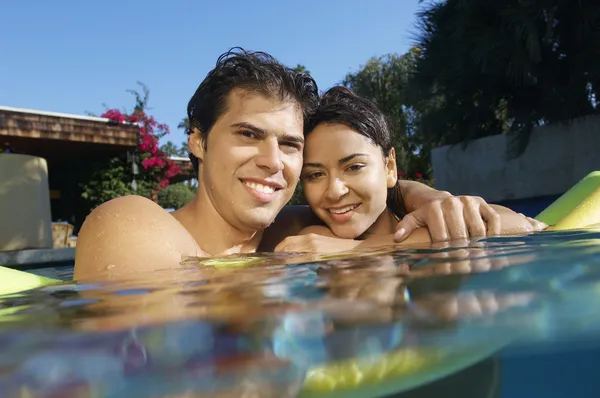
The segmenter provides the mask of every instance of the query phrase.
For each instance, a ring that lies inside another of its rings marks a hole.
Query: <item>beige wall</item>
[[[0,252],[25,249],[46,248],[53,248],[50,202],[48,182],[48,173],[46,161],[42,158],[25,155],[2,153],[0,157]]]
[[[510,142],[509,136],[503,135],[492,136],[472,141],[464,151],[460,146],[446,146],[434,149],[432,155],[435,183],[437,189],[447,190],[455,194],[481,195],[488,201],[499,201],[562,194],[591,171],[600,170],[600,115],[593,115],[573,120],[568,123],[543,126],[534,130],[528,147],[520,157],[512,160],[506,160],[507,146]]]

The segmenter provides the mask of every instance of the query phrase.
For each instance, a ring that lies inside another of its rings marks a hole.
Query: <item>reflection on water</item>
[[[497,353],[508,357],[564,348],[567,341],[592,341],[600,328],[600,312],[596,310],[600,288],[600,232],[588,230],[497,238],[432,246],[426,249],[384,250],[333,256],[281,255],[241,256],[218,260],[186,259],[182,271],[158,272],[131,280],[106,283],[70,283],[70,270],[54,270],[65,283],[0,298],[0,397],[296,397],[450,396],[501,396],[502,372]]]

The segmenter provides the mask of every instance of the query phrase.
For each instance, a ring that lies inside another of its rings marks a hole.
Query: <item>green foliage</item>
[[[158,204],[164,208],[168,208],[179,209],[191,201],[195,197],[196,190],[185,183],[177,183],[168,186],[162,190],[158,194]]]
[[[82,185],[82,190],[81,197],[87,201],[92,209],[109,200],[122,196],[134,194],[149,197],[152,191],[152,182],[142,180],[136,181],[137,189],[133,188],[131,183],[133,179],[132,167],[122,158],[116,157],[109,160],[108,164],[97,164],[94,168],[96,171],[86,178],[86,183]]]
[[[301,182],[299,182],[293,195],[291,199],[288,203],[288,205],[306,205],[307,203],[305,196],[303,192],[303,187]]]
[[[142,86],[143,95],[134,90],[128,90],[135,98],[134,110],[130,114],[114,109],[109,109],[101,116],[109,119],[111,124],[134,124],[139,127],[139,143],[137,147],[126,155],[116,157],[98,164],[93,168],[93,172],[85,176],[84,181],[81,185],[82,191],[82,198],[93,208],[104,202],[120,196],[134,194],[143,196],[156,200],[158,192],[168,186],[171,179],[179,173],[179,167],[169,159],[170,154],[158,148],[159,139],[169,133],[169,127],[165,124],[159,123],[151,116],[146,113],[149,95],[149,91],[145,85],[138,83]],[[176,147],[169,141],[163,148],[178,153],[183,150]]]
[[[591,1],[537,0],[520,1],[449,0],[441,2],[429,2],[418,15],[417,43],[423,52],[419,58],[414,83],[419,95],[415,102],[429,105],[429,109],[422,110],[421,131],[428,139],[444,144],[454,144],[490,135],[513,132],[524,144],[533,127],[547,123],[558,122],[600,111],[595,102],[600,92],[600,30],[596,29],[600,22],[600,4]]]
[[[178,147],[173,143],[171,141],[167,141],[167,143],[161,146],[160,150],[168,156],[170,156],[187,157],[189,153],[188,152],[188,144],[187,142],[183,142],[180,147]]]
[[[310,71],[303,65],[301,64],[297,64],[297,66],[293,68],[294,71],[300,73],[305,73],[309,75],[310,75]]]

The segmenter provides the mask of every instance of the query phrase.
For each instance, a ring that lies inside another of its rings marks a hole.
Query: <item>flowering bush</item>
[[[86,177],[82,186],[82,198],[86,199],[92,207],[119,196],[134,194],[145,196],[155,201],[159,201],[158,193],[169,185],[172,178],[180,173],[180,169],[159,146],[159,140],[169,133],[169,128],[166,124],[158,123],[153,116],[149,115],[145,112],[148,95],[148,91],[144,85],[144,97],[135,91],[129,91],[136,96],[136,106],[131,113],[113,109],[106,110],[101,116],[110,120],[110,124],[123,124],[136,125],[139,129],[139,142],[134,154],[134,160],[141,168],[138,173],[134,174],[132,165],[125,159],[125,155],[105,161],[93,169],[91,175]],[[132,186],[135,179],[136,187]]]
[[[153,116],[149,116],[142,110],[137,108],[132,114],[125,114],[116,109],[110,109],[100,116],[106,118],[119,125],[123,123],[138,124],[140,132],[140,141],[138,148],[142,167],[146,173],[156,179],[155,193],[169,185],[170,179],[177,175],[181,169],[164,153],[159,148],[159,139],[170,133],[169,128],[166,124],[158,123]]]

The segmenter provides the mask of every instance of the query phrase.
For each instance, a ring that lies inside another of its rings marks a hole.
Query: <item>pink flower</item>
[[[157,150],[158,145],[157,141],[155,137],[149,134],[142,134],[142,139],[139,148],[142,151],[147,152],[151,152],[155,150]]]
[[[162,158],[154,157],[149,157],[151,158],[147,158],[142,161],[142,166],[146,171],[151,168],[156,168],[154,167],[162,168],[164,165],[164,161]]]
[[[149,168],[153,167],[154,162],[153,161],[154,158],[147,158],[142,161],[142,166],[146,172]]]
[[[166,173],[166,177],[170,179],[171,178],[179,174],[180,170],[180,167],[175,164],[174,162],[169,160],[168,163],[167,161],[168,167]]]
[[[115,109],[111,109],[102,114],[101,117],[106,118],[107,118],[113,122],[118,123],[124,123],[125,121],[125,116],[119,111]]]
[[[405,177],[406,175],[403,171],[399,170],[398,171],[398,176],[401,177]]]
[[[423,175],[421,173],[417,172],[416,171],[415,176],[416,178],[421,179],[423,178]]]

